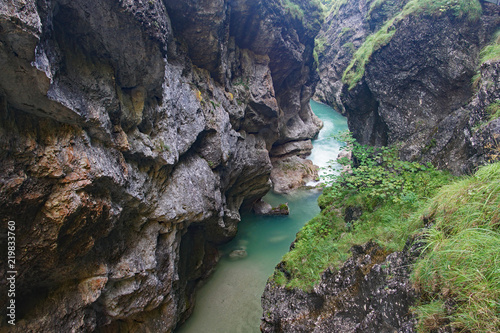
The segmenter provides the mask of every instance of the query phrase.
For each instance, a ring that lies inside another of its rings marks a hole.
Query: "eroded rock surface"
[[[250,204],[269,191],[272,165],[269,150],[291,142],[306,142],[318,132],[319,124],[308,105],[317,77],[312,58],[313,38],[318,29],[287,17],[277,1],[238,1],[46,0],[0,1],[0,196],[2,225],[11,220],[16,222],[16,310],[16,327],[7,327],[12,332],[148,331],[170,332],[192,312],[196,284],[208,275],[218,260],[217,245],[234,237],[240,217],[239,208],[246,203]],[[6,288],[6,256],[1,256],[1,290]],[[6,304],[7,292],[1,292],[0,304]],[[6,249],[4,237],[0,248]],[[7,328],[3,315],[2,327]]]
[[[268,284],[262,297],[263,315],[261,326],[261,332],[343,332],[347,333],[362,332],[382,333],[403,332],[414,332],[415,321],[409,310],[417,295],[409,280],[410,265],[418,255],[417,248],[408,248],[402,252],[388,253],[375,243],[370,242],[362,246],[355,246],[351,249],[352,255],[339,270],[328,270],[324,272],[320,283],[310,292],[278,286],[272,282]]]

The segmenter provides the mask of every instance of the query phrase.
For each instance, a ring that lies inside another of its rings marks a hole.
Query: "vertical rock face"
[[[317,133],[319,125],[308,104],[317,78],[312,58],[313,38],[318,29],[288,17],[276,1],[224,1],[56,0],[22,1],[1,1],[0,16],[0,194],[2,226],[11,220],[16,222],[16,326],[8,328],[18,332],[121,331],[140,331],[169,332],[192,311],[196,283],[207,276],[217,261],[217,245],[235,236],[241,205],[259,198],[270,189],[269,177],[272,167],[268,151],[291,142],[306,142]],[[6,265],[2,263],[0,272],[2,291],[6,286]],[[6,304],[7,292],[1,292],[0,303]],[[1,248],[8,248],[2,237]]]
[[[318,53],[320,80],[317,86],[315,98],[344,114],[346,111],[341,98],[343,82],[342,77],[352,58],[354,53],[363,43],[368,35],[377,31],[385,21],[404,7],[408,0],[394,1],[379,1],[380,7],[371,8],[375,1],[371,0],[359,0],[355,1],[349,1],[339,6],[330,12],[318,35]]]
[[[476,73],[480,50],[489,43],[500,22],[500,7],[490,3],[482,3],[483,15],[475,21],[465,17],[455,17],[452,11],[431,15],[410,15],[394,24],[395,33],[389,43],[372,53],[366,65],[364,75],[356,85],[350,88],[342,83],[341,78],[355,51],[370,33],[378,31],[383,20],[391,17],[403,7],[405,1],[388,4],[386,8],[374,7],[371,1],[355,1],[340,8],[336,15],[331,15],[322,33],[328,45],[323,53],[324,66],[320,67],[321,83],[318,87],[317,97],[345,112],[348,117],[349,126],[355,138],[363,144],[380,145],[402,143],[401,153],[405,159],[431,161],[440,167],[449,169],[456,173],[464,172],[483,154],[469,137],[474,136],[470,119],[471,109],[478,107],[467,104],[474,99],[484,99],[484,93],[475,92],[470,81]],[[488,99],[495,100],[495,92],[491,89],[492,94]]]

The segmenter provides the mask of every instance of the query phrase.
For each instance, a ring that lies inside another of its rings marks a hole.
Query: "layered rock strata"
[[[288,16],[278,1],[236,1],[48,0],[18,0],[0,2],[0,180],[0,214],[4,232],[7,221],[16,221],[16,326],[7,326],[11,332],[147,331],[170,332],[191,313],[194,302],[194,291],[198,282],[210,273],[218,259],[217,246],[236,235],[240,206],[256,201],[269,190],[272,165],[269,152],[291,142],[306,142],[317,133],[319,123],[307,105],[317,79],[312,56],[313,39],[319,27]],[[0,286],[6,288],[6,255],[1,255]],[[7,304],[7,292],[1,292],[0,304]],[[1,242],[2,253],[8,247],[3,236]],[[7,329],[6,317],[2,315],[2,328]]]

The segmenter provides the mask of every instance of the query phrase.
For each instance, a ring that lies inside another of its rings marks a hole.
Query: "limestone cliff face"
[[[330,40],[323,54],[323,64],[320,68],[321,83],[318,87],[317,97],[347,113],[349,126],[355,137],[363,144],[380,145],[402,143],[402,157],[411,160],[430,161],[439,167],[449,169],[456,173],[463,173],[470,169],[478,159],[485,159],[475,140],[471,140],[474,125],[470,120],[471,112],[477,114],[477,106],[469,105],[470,101],[476,99],[495,101],[495,88],[490,89],[487,97],[473,88],[471,81],[477,70],[480,50],[491,41],[493,35],[500,23],[500,6],[482,1],[483,15],[477,20],[471,20],[466,17],[457,17],[450,11],[432,15],[410,15],[397,23],[394,28],[396,32],[388,44],[375,51],[367,63],[363,77],[352,89],[342,83],[342,74],[351,60],[353,52],[359,47],[369,33],[377,31],[380,25],[376,14],[380,12],[389,17],[401,8],[405,1],[396,2],[392,7],[372,10],[372,1],[353,1],[348,5],[340,7],[338,14],[330,16],[322,34]],[[486,67],[497,65],[489,63]]]
[[[68,0],[0,1],[0,208],[3,230],[9,220],[16,221],[16,323],[13,332],[128,331],[169,332],[192,311],[196,283],[207,276],[217,261],[217,245],[235,236],[241,205],[259,199],[271,186],[269,176],[272,168],[269,151],[294,143],[307,146],[307,141],[317,133],[319,124],[308,105],[317,78],[312,58],[313,38],[319,28],[288,17],[277,1],[223,0],[216,1]],[[2,255],[0,272],[2,291],[6,286],[6,255]],[[7,292],[1,292],[0,303],[6,304]],[[2,236],[2,252],[7,248]]]
[[[377,31],[385,21],[392,16],[406,4],[408,0],[381,2],[381,8],[371,9],[374,0],[359,0],[355,1],[349,1],[330,12],[323,25],[317,38],[320,81],[317,86],[315,98],[344,114],[345,114],[345,108],[341,100],[342,86],[343,86],[342,77],[352,58],[354,53],[363,43],[368,35]]]

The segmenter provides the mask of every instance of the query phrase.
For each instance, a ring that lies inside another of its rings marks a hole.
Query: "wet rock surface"
[[[290,156],[285,158],[273,158],[271,159],[273,166],[271,173],[271,180],[273,184],[273,190],[278,193],[289,193],[305,185],[310,181],[317,180],[318,178],[318,167],[313,164],[310,160],[304,159],[297,156]]]
[[[12,332],[127,331],[170,332],[191,313],[194,302],[194,291],[199,281],[209,276],[218,259],[217,245],[234,238],[240,218],[239,207],[254,202],[269,190],[272,165],[269,153],[272,147],[310,139],[317,133],[319,125],[307,104],[317,79],[312,56],[313,38],[318,28],[307,28],[285,16],[275,1],[236,1],[196,2],[111,0],[92,1],[41,0],[2,2],[0,8],[0,179],[0,213],[3,226],[8,220],[16,221],[16,270],[16,327],[8,327]],[[0,267],[1,291],[6,289],[6,264]],[[0,304],[7,304],[4,291],[0,297]],[[1,248],[6,249],[5,238],[1,238]],[[3,317],[2,328],[7,327]]]

